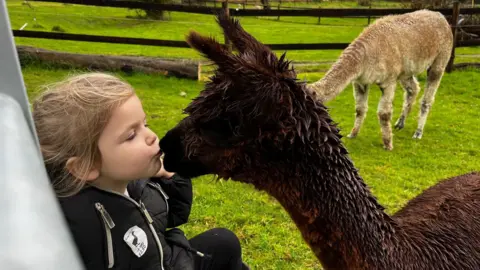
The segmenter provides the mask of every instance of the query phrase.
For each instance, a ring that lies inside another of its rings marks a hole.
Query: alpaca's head
[[[279,60],[270,49],[256,40],[241,28],[238,22],[220,15],[217,20],[239,53],[233,54],[212,38],[204,37],[192,31],[187,38],[188,43],[218,65],[214,75],[199,96],[194,99],[185,110],[187,116],[161,139],[160,145],[165,154],[164,163],[166,170],[176,172],[186,177],[194,177],[206,174],[216,174],[221,177],[248,182],[252,182],[255,174],[266,173],[265,169],[293,162],[293,158],[301,158],[305,150],[333,139],[338,143],[340,137],[332,135],[333,125],[323,105],[315,100],[314,95],[305,91],[305,84],[297,81],[295,72],[284,58],[284,54]]]

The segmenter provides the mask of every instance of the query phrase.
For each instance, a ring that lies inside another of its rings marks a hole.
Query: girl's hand
[[[156,177],[160,177],[167,178],[167,179],[172,177],[175,173],[166,171],[163,166],[163,161],[161,157],[160,160],[161,164],[162,164],[160,169],[155,176]]]

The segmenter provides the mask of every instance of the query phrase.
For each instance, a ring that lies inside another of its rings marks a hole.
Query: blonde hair
[[[61,197],[74,195],[84,187],[86,181],[82,180],[100,160],[100,153],[98,147],[98,140],[114,109],[118,107],[135,94],[134,90],[129,84],[114,76],[102,73],[88,73],[80,75],[71,76],[64,80],[49,86],[34,100],[32,108],[34,121],[39,139],[42,153],[47,170],[57,196]],[[69,172],[65,165],[70,157],[79,157],[75,175]]]

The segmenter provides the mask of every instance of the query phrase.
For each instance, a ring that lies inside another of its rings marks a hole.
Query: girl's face
[[[113,111],[112,115],[100,136],[98,145],[101,155],[101,160],[99,172],[99,176],[95,181],[98,185],[108,189],[119,191],[123,190],[130,181],[154,176],[160,169],[162,165],[160,159],[160,150],[157,136],[146,124],[146,117],[141,102],[135,94],[124,103]]]

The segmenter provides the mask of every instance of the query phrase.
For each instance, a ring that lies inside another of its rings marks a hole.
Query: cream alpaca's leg
[[[392,130],[390,121],[391,121],[393,110],[393,102],[395,91],[396,86],[396,82],[387,84],[380,86],[382,91],[382,96],[379,103],[377,113],[381,128],[383,142],[385,150],[393,150],[392,135]]]
[[[427,80],[424,95],[423,94],[420,110],[420,112],[417,129],[412,137],[415,139],[421,139],[423,134],[423,130],[430,110],[432,105],[433,105],[437,89],[438,89],[443,73],[444,68],[437,66],[432,66],[427,73]]]
[[[416,98],[420,90],[420,88],[418,82],[416,78],[412,76],[412,77],[407,78],[402,80],[400,80],[400,82],[405,92],[404,95],[404,101],[402,110],[401,115],[397,121],[396,120],[395,127],[397,129],[401,129],[404,127],[405,121],[409,114],[413,105],[415,104]]]
[[[349,135],[346,136],[349,138],[355,138],[358,134],[365,118],[368,110],[368,89],[369,91],[368,85],[366,85],[360,84],[355,82],[353,85],[354,91],[355,104],[356,116],[353,129]]]

